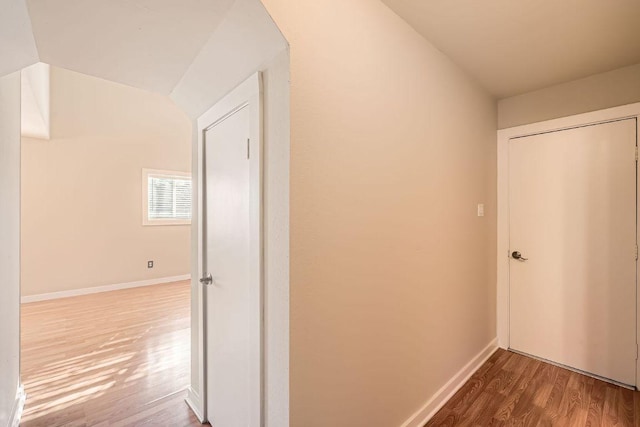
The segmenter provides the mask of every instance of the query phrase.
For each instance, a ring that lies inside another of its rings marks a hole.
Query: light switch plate
[[[477,207],[477,216],[479,217],[483,217],[484,215],[484,204],[478,204]]]

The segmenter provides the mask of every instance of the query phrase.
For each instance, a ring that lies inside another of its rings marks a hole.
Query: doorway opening
[[[191,227],[191,123],[187,116],[165,96],[40,63],[22,72],[21,241],[21,376],[27,398],[21,425],[98,425],[105,422],[127,425],[171,420],[177,425],[198,425],[198,421],[184,402],[190,381]]]
[[[264,155],[261,172],[264,179],[261,207],[264,271],[263,295],[259,303],[263,313],[263,340],[258,347],[265,372],[258,391],[262,394],[259,424],[285,425],[288,419],[289,346],[289,51],[287,42],[259,0],[186,1],[176,5],[165,2],[153,3],[74,2],[61,7],[51,7],[47,2],[28,1],[23,14],[33,30],[35,55],[32,60],[18,63],[1,83],[0,106],[7,113],[7,137],[0,141],[12,157],[4,159],[5,165],[19,164],[20,128],[19,69],[39,59],[60,70],[144,91],[174,104],[187,118],[190,130],[192,193],[198,194],[199,165],[196,132],[198,118],[251,75],[262,73],[264,109],[261,125]],[[96,178],[106,176],[115,181],[121,179],[126,168],[151,151],[118,158],[120,166],[99,169],[100,162],[113,154],[104,147],[108,144],[82,145],[67,158],[86,154],[92,159],[49,170],[41,167],[55,150],[67,149],[73,139],[112,125],[115,130],[134,125],[132,118],[146,111],[144,107],[118,118],[103,112],[101,121],[82,122],[74,129],[55,124],[60,118],[52,114],[49,140],[65,134],[56,144],[34,143],[24,150],[40,148],[44,153],[30,170],[53,178],[46,183],[57,197],[43,212],[58,208],[52,216],[69,229],[67,236],[59,230],[51,237],[70,244],[79,244],[86,236],[78,231],[85,222],[95,227],[94,234],[108,243],[118,239],[107,231],[106,222],[82,206],[71,214],[81,223],[76,227],[63,215],[74,200],[74,189],[90,187],[92,197],[111,209],[122,192],[131,196],[118,207],[133,206],[143,229],[176,230],[180,225],[149,226],[140,214],[151,206],[140,183],[155,179],[158,188],[172,185],[176,188],[185,168],[159,165],[154,161],[139,167],[135,184],[137,195],[128,187],[119,192],[99,192]],[[17,391],[10,418],[19,419],[24,398],[19,373],[19,270],[24,272],[25,289],[33,289],[43,281],[69,284],[75,276],[102,280],[99,285],[89,287],[109,291],[123,284],[107,274],[117,262],[88,262],[89,256],[105,248],[85,245],[84,251],[56,251],[37,241],[38,235],[24,237],[37,244],[26,245],[24,249],[43,247],[39,255],[44,267],[35,269],[19,265],[19,234],[17,230],[5,246],[12,255],[7,261],[11,268],[10,311],[3,310],[2,316],[7,326],[0,335],[10,372],[6,387]],[[207,364],[205,353],[225,350],[221,348],[206,348],[204,317],[213,312],[204,299],[204,287],[198,280],[206,276],[197,260],[202,258],[200,200],[192,197],[192,221],[189,242],[190,249],[189,378],[185,401],[201,423],[209,417],[207,391],[212,387],[205,375]],[[118,267],[126,267],[129,261],[145,269],[159,269],[167,264],[160,257],[135,254],[123,259]],[[5,167],[6,187],[19,196],[20,189],[19,168]],[[6,229],[20,230],[20,209],[5,206],[9,220],[5,225]],[[34,296],[70,296],[71,288],[50,292],[25,294],[25,303],[38,304]],[[34,208],[24,227],[51,220]],[[63,192],[55,184],[60,175],[70,182],[71,191]],[[46,256],[60,256],[68,264],[65,273]],[[125,237],[118,241],[124,255],[131,246]],[[103,107],[117,97],[117,90],[108,94]],[[155,138],[177,138],[177,133],[165,132]],[[75,409],[92,412],[94,407],[80,404]],[[73,93],[51,93],[52,100]],[[135,146],[147,138],[147,134],[137,136]],[[47,405],[48,413],[56,413],[54,405]],[[88,94],[80,91],[74,95],[79,99]],[[81,386],[69,384],[70,393]],[[68,324],[79,324],[82,320],[69,320]],[[164,277],[183,279],[182,274]],[[75,179],[69,179],[70,171],[75,171]],[[171,205],[178,212],[179,201]],[[47,382],[56,374],[48,372]],[[38,92],[37,80],[31,89]],[[50,418],[44,424],[56,423]],[[138,306],[127,311],[140,311]],[[80,117],[84,111],[74,111]]]

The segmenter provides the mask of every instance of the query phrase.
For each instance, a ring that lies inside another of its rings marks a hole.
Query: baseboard
[[[21,303],[28,303],[77,296],[133,288],[161,284],[187,280],[191,278],[190,274],[161,278],[151,279],[133,282],[108,285],[57,292],[34,295],[26,296],[21,297]]]
[[[199,394],[195,392],[190,385],[187,390],[187,396],[185,400],[187,404],[196,416],[198,420],[202,423],[207,422],[203,415],[202,408],[203,408],[201,400]]]
[[[468,380],[488,359],[498,348],[497,339],[494,339],[458,372],[440,389],[415,413],[406,421],[400,427],[423,427]]]
[[[9,423],[8,427],[17,427],[19,426],[26,398],[26,395],[24,391],[24,386],[20,385],[17,390],[16,395],[16,399],[9,419]]]

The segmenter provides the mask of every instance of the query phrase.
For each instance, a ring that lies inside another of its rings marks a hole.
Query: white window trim
[[[150,220],[148,217],[148,175],[162,175],[170,177],[184,177],[191,180],[192,176],[191,172],[185,172],[142,168],[142,222],[143,226],[154,226],[177,225],[191,225],[192,220],[174,219],[156,219]]]

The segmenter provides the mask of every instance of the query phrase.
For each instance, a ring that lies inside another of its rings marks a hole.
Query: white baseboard
[[[16,393],[16,399],[9,419],[9,423],[8,427],[19,427],[20,421],[24,407],[24,404],[26,399],[26,395],[24,391],[24,387],[20,384]]]
[[[42,294],[26,296],[21,297],[21,303],[27,303],[70,297],[119,290],[154,285],[174,282],[188,280],[192,277],[190,274],[161,278],[144,280],[140,281],[94,287],[63,291]]]
[[[498,348],[497,339],[494,339],[458,372],[440,389],[415,413],[406,421],[400,427],[423,427],[468,380],[489,358]]]
[[[202,402],[198,393],[195,392],[191,386],[189,386],[187,392],[187,396],[185,400],[187,404],[196,416],[198,420],[202,423],[207,422],[203,415],[202,407]]]

